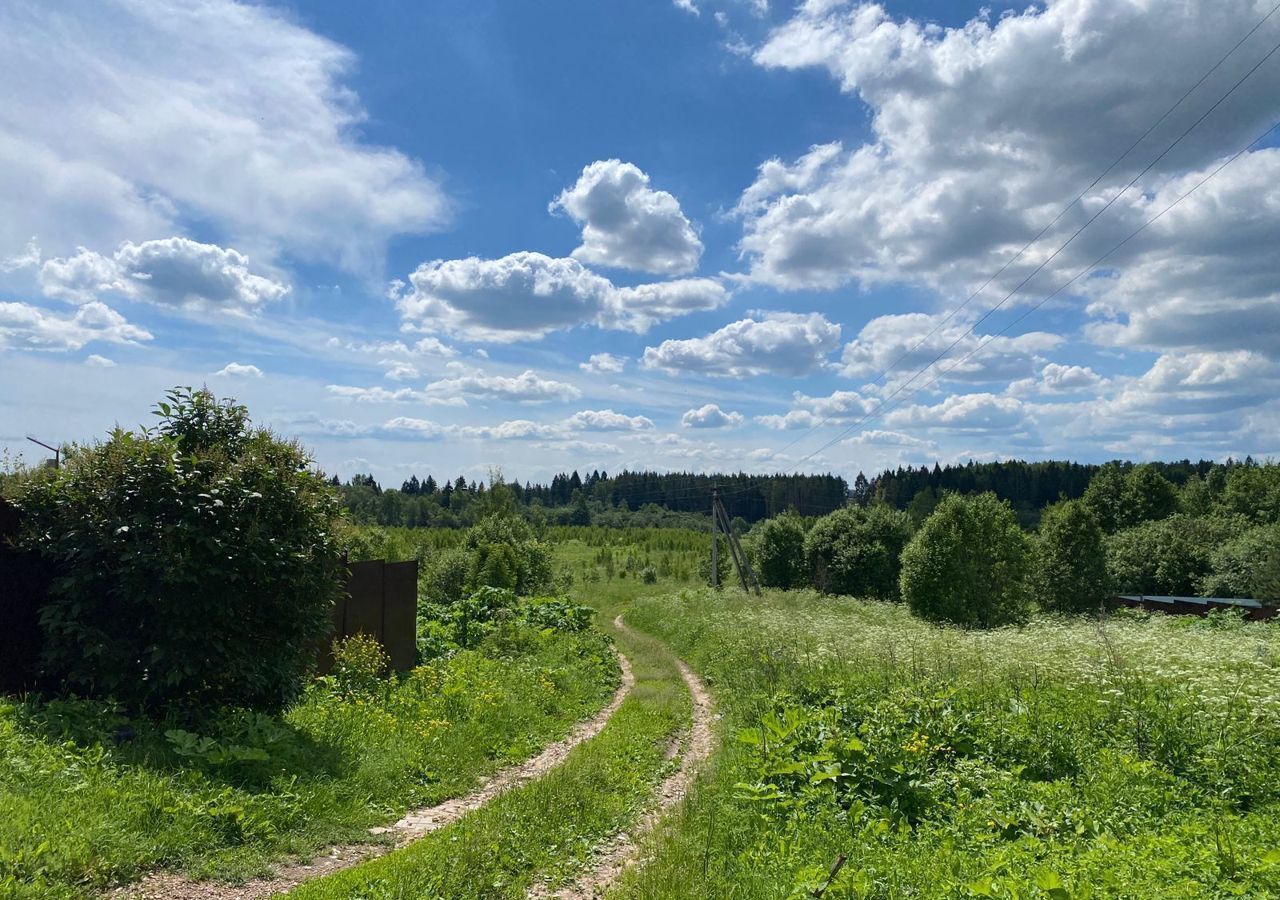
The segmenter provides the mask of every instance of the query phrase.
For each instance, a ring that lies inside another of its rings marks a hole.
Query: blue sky
[[[1028,7],[972,3],[710,0],[668,2],[190,4],[121,2],[6,3],[0,16],[0,258],[0,447],[33,456],[23,436],[80,441],[142,422],[168,385],[201,384],[248,403],[256,419],[305,442],[328,472],[482,477],[492,465],[521,480],[592,468],[876,471],[887,466],[999,458],[1197,458],[1280,453],[1280,153],[1270,137],[1215,171],[1280,117],[1280,52],[1263,62],[1194,129],[1174,140],[1280,42],[1280,17],[1256,0],[1067,0]],[[1260,21],[1258,29],[1024,254],[1017,253]],[[1089,264],[1158,214],[1093,273]]]

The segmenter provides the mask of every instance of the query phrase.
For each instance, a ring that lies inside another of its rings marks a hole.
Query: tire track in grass
[[[711,696],[703,681],[680,658],[672,657],[692,699],[692,719],[690,731],[685,740],[679,766],[656,789],[653,802],[633,828],[618,833],[597,850],[590,867],[572,884],[556,889],[543,885],[533,885],[528,894],[529,900],[587,900],[602,896],[609,886],[630,866],[639,862],[640,843],[655,828],[666,812],[683,800],[691,787],[699,767],[710,755],[713,749],[713,724],[715,717]],[[622,632],[634,634],[619,615],[614,621],[615,628]],[[678,743],[672,746],[672,756],[681,749]]]
[[[576,724],[566,737],[547,746],[535,757],[499,771],[470,794],[446,800],[433,806],[411,810],[392,826],[370,829],[372,835],[383,837],[386,842],[335,846],[319,851],[309,862],[295,862],[278,867],[272,877],[253,880],[239,885],[210,881],[196,881],[177,873],[154,873],[135,883],[113,889],[105,896],[111,900],[262,900],[291,890],[304,882],[337,872],[383,855],[453,823],[507,791],[539,778],[562,763],[574,748],[599,734],[620,707],[634,686],[635,678],[627,657],[617,653],[622,679],[610,702],[595,715]]]
[[[651,805],[654,789],[676,765],[671,748],[689,728],[690,700],[674,657],[662,642],[627,628],[616,632],[635,672],[636,686],[599,736],[575,749],[561,765],[422,840],[366,864],[303,884],[291,896],[298,900],[410,900],[417,898],[524,899],[535,877],[554,883],[590,864],[597,848],[635,823],[637,811]]]

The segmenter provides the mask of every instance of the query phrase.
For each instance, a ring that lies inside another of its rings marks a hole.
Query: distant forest
[[[972,494],[990,491],[1010,503],[1024,528],[1034,528],[1044,507],[1060,499],[1079,499],[1103,465],[1061,461],[972,463],[887,470],[869,479],[860,472],[852,486],[836,475],[774,475],[625,472],[612,476],[605,472],[557,474],[548,484],[503,482],[503,502],[515,503],[531,518],[551,524],[595,524],[618,528],[637,525],[704,527],[713,489],[718,489],[730,516],[745,526],[792,509],[806,517],[819,517],[847,504],[883,503],[909,512],[916,521],[923,521],[946,492]],[[357,475],[344,484],[335,476],[353,520],[360,523],[422,527],[467,527],[495,506],[490,485],[460,476],[451,482],[413,476],[396,488],[382,486],[370,475]],[[1223,481],[1234,467],[1256,465],[1250,457],[1242,462],[1182,461],[1144,464],[1180,489],[1192,481]],[[1105,465],[1127,471],[1136,464],[1117,461]]]
[[[713,490],[718,489],[730,517],[748,524],[794,509],[807,516],[822,516],[847,504],[852,494],[845,479],[831,475],[749,475],[744,473],[719,475],[625,471],[615,476],[595,470],[584,478],[577,472],[556,475],[549,484],[503,482],[503,499],[494,499],[491,485],[460,476],[453,481],[438,482],[430,475],[423,479],[413,476],[397,488],[384,488],[371,475],[357,475],[344,485],[335,475],[333,483],[340,487],[354,522],[402,526],[467,527],[500,502],[514,501],[532,518],[551,524],[595,524],[619,527],[638,525],[702,527],[708,518]]]
[[[972,494],[990,491],[1013,507],[1024,527],[1035,526],[1042,508],[1060,499],[1076,499],[1082,497],[1089,483],[1102,466],[1063,461],[971,463],[966,464],[887,470],[869,481],[859,474],[853,487],[854,500],[860,504],[879,502],[911,512],[914,519],[923,520],[945,492]],[[1179,488],[1193,477],[1205,479],[1214,471],[1225,473],[1237,465],[1255,465],[1250,457],[1241,463],[1230,460],[1222,464],[1206,461],[1153,462],[1147,465]],[[1116,461],[1107,465],[1127,470],[1133,467],[1133,463]]]

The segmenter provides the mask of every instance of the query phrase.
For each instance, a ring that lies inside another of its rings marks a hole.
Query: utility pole
[[[718,587],[718,564],[717,530],[723,530],[726,537],[726,542],[738,574],[740,583],[744,592],[754,591],[757,596],[761,596],[761,589],[745,553],[732,529],[732,525],[719,495],[718,489],[712,488],[712,532],[713,536],[712,553],[712,585]]]
[[[713,487],[712,492],[711,541],[711,572],[710,581],[713,588],[719,588],[718,567],[718,508],[719,504],[718,489]]]
[[[54,453],[54,468],[56,469],[60,467],[60,449],[56,447],[47,444],[33,437],[28,435],[26,439]]]

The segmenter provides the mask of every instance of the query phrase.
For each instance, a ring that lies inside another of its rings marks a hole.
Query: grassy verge
[[[507,793],[452,826],[433,833],[403,849],[345,872],[303,886],[289,895],[304,900],[453,897],[480,898],[523,897],[535,877],[559,881],[569,876],[601,841],[634,820],[669,761],[665,758],[669,742],[688,722],[690,701],[668,652],[657,642],[642,635],[619,635],[620,649],[631,659],[637,685],[600,735],[576,748],[563,764],[544,778]]]
[[[617,667],[607,640],[597,632],[554,634],[513,626],[480,647],[422,667],[402,679],[361,692],[323,681],[312,686],[301,703],[279,718],[228,710],[199,727],[131,722],[103,704],[80,701],[34,702],[0,701],[0,897],[76,898],[158,867],[181,869],[196,875],[238,879],[263,872],[271,860],[341,841],[368,840],[367,828],[396,819],[403,811],[463,793],[500,766],[524,759],[603,705],[617,684]]]
[[[726,720],[724,748],[690,800],[655,841],[650,865],[629,871],[610,897],[771,898],[811,896],[841,854],[848,862],[823,895],[828,898],[953,897],[1029,898],[1280,897],[1280,627],[1194,620],[1035,621],[1025,628],[976,633],[926,626],[898,606],[774,592],[759,600],[705,590],[636,600],[626,621],[666,641],[709,679]]]

